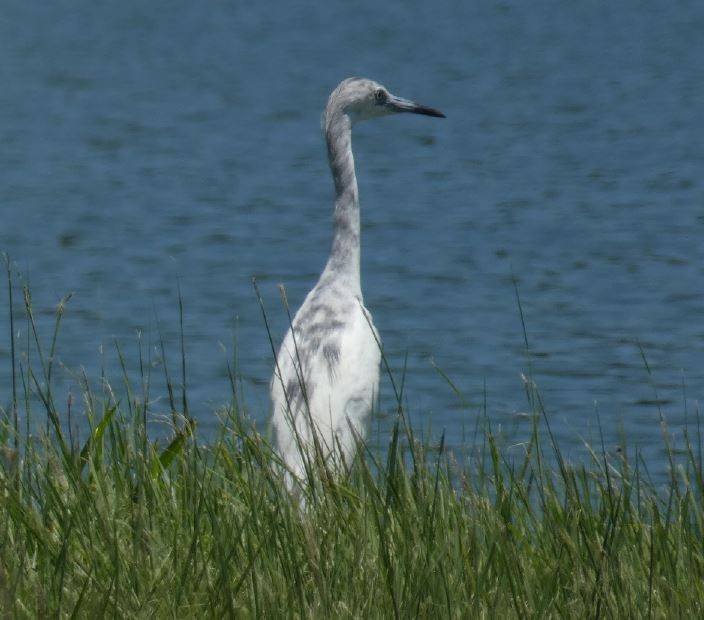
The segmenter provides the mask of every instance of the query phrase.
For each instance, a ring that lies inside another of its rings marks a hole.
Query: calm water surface
[[[297,307],[323,267],[331,240],[332,189],[318,122],[328,92],[348,75],[372,76],[399,94],[444,110],[447,120],[397,117],[358,126],[354,138],[363,213],[363,288],[395,373],[405,368],[405,399],[416,427],[446,432],[449,445],[461,451],[481,411],[517,445],[531,430],[521,373],[530,373],[540,389],[549,420],[565,452],[579,455],[582,438],[594,439],[599,418],[609,446],[617,443],[621,427],[630,445],[642,448],[654,469],[662,464],[659,408],[676,434],[697,410],[704,391],[704,11],[702,2],[403,2],[311,3],[67,2],[44,3],[4,0],[0,22],[0,249],[13,260],[18,303],[25,278],[48,344],[53,311],[60,297],[72,291],[58,346],[65,385],[81,366],[96,381],[102,368],[119,383],[114,341],[119,342],[131,369],[137,369],[139,340],[154,364],[154,411],[167,413],[156,342],[162,332],[174,375],[178,372],[178,286],[183,295],[190,404],[203,429],[214,428],[214,409],[231,397],[226,368],[234,350],[250,415],[265,423],[272,354],[250,278],[257,277],[276,340],[288,324],[276,287],[284,282],[291,305]],[[10,401],[7,292],[0,292],[0,405]],[[374,439],[383,445],[392,417],[379,415]],[[382,409],[393,407],[389,379],[382,386]],[[531,355],[527,355],[516,291],[520,296]],[[464,398],[451,391],[434,364],[454,382]],[[19,324],[18,343],[26,342],[26,324]]]

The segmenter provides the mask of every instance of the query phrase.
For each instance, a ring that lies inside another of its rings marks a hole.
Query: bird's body
[[[363,304],[360,279],[360,229],[359,200],[351,144],[351,128],[355,121],[404,111],[434,116],[444,116],[435,110],[395,97],[374,81],[352,78],[341,82],[330,96],[323,119],[329,162],[336,190],[334,219],[335,229],[330,256],[317,284],[306,297],[281,345],[270,387],[273,410],[273,426],[279,453],[292,474],[299,478],[304,477],[307,467],[318,456],[336,468],[342,459],[348,466],[354,456],[357,439],[364,437],[365,421],[373,406],[379,385],[380,342],[370,314]]]
[[[293,322],[293,331],[289,330],[282,344],[277,360],[277,366],[271,386],[272,400],[275,405],[273,421],[278,449],[283,460],[295,475],[302,477],[305,471],[305,458],[302,453],[303,445],[308,451],[307,457],[313,459],[313,427],[318,445],[324,458],[341,453],[348,462],[355,450],[355,434],[363,438],[365,418],[371,410],[378,389],[380,354],[376,333],[360,295],[355,295],[336,287],[316,286],[307,296]],[[313,334],[311,338],[304,337],[306,333]]]

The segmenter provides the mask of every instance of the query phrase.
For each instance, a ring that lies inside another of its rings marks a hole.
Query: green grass
[[[26,293],[27,320],[32,356],[13,353],[12,386],[1,386],[10,401],[0,415],[0,617],[155,618],[167,617],[440,618],[691,618],[704,616],[704,522],[701,439],[686,436],[677,451],[664,436],[673,465],[669,484],[656,488],[649,480],[639,456],[615,460],[596,448],[588,465],[569,466],[552,438],[534,387],[527,383],[537,420],[522,457],[509,460],[489,429],[477,435],[479,457],[460,467],[442,447],[429,452],[413,435],[401,410],[384,457],[364,449],[352,470],[334,479],[321,470],[304,490],[305,510],[287,492],[277,459],[267,442],[240,413],[236,402],[222,413],[218,435],[204,444],[188,415],[186,390],[169,380],[170,435],[160,446],[149,435],[148,376],[136,395],[124,374],[122,389],[128,395],[119,401],[108,388],[95,393],[87,380],[78,380],[81,397],[74,400],[72,415],[85,430],[80,441],[66,431],[67,410],[56,405],[52,392],[52,367],[63,304],[45,357]],[[19,422],[31,414],[35,427]]]

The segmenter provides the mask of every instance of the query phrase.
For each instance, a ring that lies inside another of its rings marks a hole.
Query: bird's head
[[[397,113],[406,112],[444,118],[444,114],[435,109],[393,95],[383,86],[372,80],[360,78],[348,78],[340,83],[330,95],[324,115],[324,126],[327,126],[333,117],[338,114],[346,114],[353,124],[358,121],[370,119]]]

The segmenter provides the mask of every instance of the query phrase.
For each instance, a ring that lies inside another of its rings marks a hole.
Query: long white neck
[[[336,195],[334,217],[334,234],[330,256],[320,281],[332,278],[345,283],[347,287],[353,289],[353,293],[361,297],[360,270],[360,215],[358,190],[351,144],[351,122],[349,116],[338,110],[327,121],[325,131],[329,163],[334,182]]]

